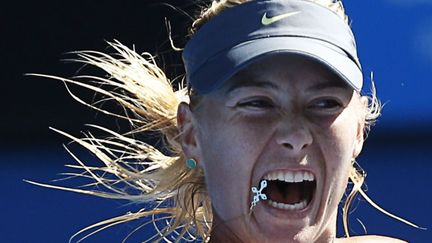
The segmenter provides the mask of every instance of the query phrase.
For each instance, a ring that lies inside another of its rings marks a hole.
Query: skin
[[[226,82],[222,87],[203,97],[199,105],[192,110],[186,103],[179,105],[178,120],[182,134],[181,141],[186,156],[195,159],[204,171],[208,190],[212,201],[214,220],[210,242],[333,242],[346,242],[347,239],[335,240],[337,209],[348,182],[348,173],[352,160],[357,157],[362,148],[367,99],[358,95],[353,89],[322,65],[303,57],[286,55],[266,58],[248,66]],[[259,202],[250,214],[251,186],[257,186],[266,173],[280,170],[285,171],[308,170],[314,174],[317,182],[315,197],[305,211],[300,213],[275,209],[264,202]],[[351,242],[362,242],[359,237],[353,237]]]

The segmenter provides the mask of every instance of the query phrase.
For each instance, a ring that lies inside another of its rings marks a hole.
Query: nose
[[[284,119],[280,124],[276,136],[276,142],[294,153],[299,153],[305,150],[309,146],[313,143],[313,137],[310,131],[305,124],[305,122],[299,119]]]

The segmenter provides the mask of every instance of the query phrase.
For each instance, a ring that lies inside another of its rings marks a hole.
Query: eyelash
[[[237,105],[240,107],[248,108],[248,107],[252,108],[261,109],[271,109],[276,107],[274,103],[270,100],[263,98],[257,98],[255,99],[242,102],[241,102]]]
[[[339,109],[344,106],[341,102],[336,99],[330,98],[324,98],[312,102],[307,108],[309,109],[323,111],[331,111]],[[273,109],[277,107],[272,100],[266,99],[268,98],[257,98],[251,100],[243,101],[238,103],[238,107],[245,108],[255,109],[260,110],[268,110]]]
[[[332,110],[338,108],[343,107],[342,103],[335,99],[328,98],[326,99],[322,99],[315,101],[310,105],[307,107],[313,109],[328,110]],[[322,104],[325,103],[324,105]]]

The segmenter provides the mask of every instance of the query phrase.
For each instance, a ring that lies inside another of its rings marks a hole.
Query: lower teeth
[[[304,200],[298,203],[294,204],[290,204],[280,203],[270,200],[268,200],[269,204],[274,207],[279,209],[290,210],[300,210],[306,208],[307,204],[307,202],[308,201]]]

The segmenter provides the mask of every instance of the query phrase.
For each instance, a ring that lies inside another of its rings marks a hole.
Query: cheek
[[[264,147],[266,139],[271,133],[268,129],[270,120],[269,118],[265,119],[256,117],[249,117],[243,116],[225,109],[221,109],[205,113],[200,126],[200,142],[203,156],[207,166],[230,172],[231,169],[237,169],[250,168]],[[207,163],[213,161],[216,163]],[[223,165],[230,167],[220,166]]]
[[[326,172],[331,184],[334,184],[336,190],[340,192],[336,194],[342,194],[345,189],[348,179],[349,169],[353,158],[353,154],[357,133],[357,122],[355,114],[348,112],[338,117],[329,128],[327,133],[321,139],[321,149],[324,159],[326,162]]]
[[[325,147],[324,151],[328,151],[327,154],[328,158],[327,159],[329,166],[329,170],[338,170],[339,167],[346,168],[349,164],[352,158],[352,154],[354,147],[354,142],[355,134],[353,131],[354,129],[344,124],[330,129],[327,139],[325,139],[327,142],[326,149]]]
[[[202,149],[202,157],[207,185],[212,201],[213,206],[221,218],[226,218],[238,216],[239,210],[243,208],[245,213],[249,205],[250,188],[253,169],[262,149],[268,133],[263,127],[266,123],[263,121],[257,122],[253,122],[244,117],[228,116],[222,112],[215,111],[210,114],[206,114],[206,120],[201,122],[200,133],[200,146]]]
[[[266,138],[268,133],[260,126],[255,123],[238,123],[227,120],[218,120],[217,124],[205,128],[206,132],[201,136],[204,141],[202,143],[204,149],[203,154],[204,163],[208,172],[215,171],[236,177],[240,177],[249,181],[252,169],[262,150],[265,145]]]

